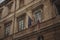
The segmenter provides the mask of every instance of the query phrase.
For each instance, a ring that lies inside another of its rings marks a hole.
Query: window
[[[8,36],[10,33],[11,22],[7,22],[9,23],[5,23],[4,27],[5,25],[5,36]]]
[[[0,27],[1,29],[1,25]]]
[[[9,11],[8,12],[8,16],[11,12],[11,7],[12,9],[13,2],[12,2],[8,4],[7,3],[7,7]]]
[[[18,19],[18,30],[20,31],[24,29],[25,23],[24,25],[25,18],[24,20],[25,16],[24,14],[22,17],[21,15]]]
[[[44,40],[43,36],[38,36],[37,40]]]
[[[13,2],[11,2],[11,3],[7,5],[8,9],[10,10],[13,4]]]
[[[60,16],[60,5],[56,5],[57,11],[58,9],[58,13]]]
[[[0,21],[1,19],[1,12],[0,14]]]
[[[59,15],[60,15],[60,2],[59,4],[60,1],[58,0],[52,0],[52,5],[53,3],[56,7]]]
[[[29,28],[32,24],[32,20],[28,15],[28,26]]]
[[[22,40],[20,38],[16,38],[13,40]]]
[[[2,16],[2,13],[3,9],[0,9],[0,20]]]
[[[42,17],[41,19],[42,12],[44,5],[42,4],[38,6],[32,10],[35,22],[39,22],[37,21],[41,22]]]
[[[5,0],[7,4],[8,3],[13,0]]]
[[[36,11],[35,14],[35,22],[39,21],[37,20],[41,21],[41,11],[39,10],[40,11]]]
[[[20,8],[24,6],[24,0],[20,0]]]

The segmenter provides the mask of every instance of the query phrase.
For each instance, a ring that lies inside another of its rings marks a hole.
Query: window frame
[[[44,40],[44,39],[43,35],[41,35],[37,37],[37,40]]]
[[[18,32],[24,30],[25,28],[25,22],[26,14],[22,14],[24,15],[21,15],[18,17],[17,18],[18,30]],[[24,24],[23,29],[20,30],[19,25],[19,21],[22,20],[24,21],[23,26]],[[20,20],[20,18],[21,18],[21,19]]]
[[[5,31],[4,29],[5,33],[4,32],[5,37],[6,37],[10,35],[10,31],[12,23],[12,21],[10,21],[5,23],[4,22],[4,27]],[[9,26],[8,25],[9,28],[9,34],[6,34],[6,28],[8,24]]]
[[[40,9],[36,10],[35,9],[33,16],[34,14],[34,21],[36,22],[40,21],[41,23],[41,19],[42,17],[41,16],[42,13]],[[35,17],[40,17],[40,18],[35,19],[37,18]],[[37,15],[38,14],[39,14],[41,15]]]
[[[35,17],[34,16],[36,15],[34,15],[37,10],[39,12],[39,11],[42,11],[40,13],[41,14],[41,17],[40,20],[39,20],[36,23],[39,21],[39,22],[42,22],[43,18],[42,15],[43,15],[42,13],[43,13],[43,7],[45,6],[43,4],[41,4],[32,9],[32,13],[34,18],[34,22],[35,22]],[[40,21],[41,20],[41,21]]]
[[[55,6],[56,11],[57,11],[56,15],[60,15],[60,4],[57,4],[58,1],[56,0],[51,0],[52,5]]]
[[[0,21],[2,17],[2,15],[3,9],[4,8],[0,9]]]
[[[19,0],[20,4],[19,2],[19,8],[23,7],[24,5],[24,0]]]

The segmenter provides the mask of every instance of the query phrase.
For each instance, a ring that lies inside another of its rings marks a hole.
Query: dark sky
[[[0,0],[0,3],[4,1],[5,0]]]

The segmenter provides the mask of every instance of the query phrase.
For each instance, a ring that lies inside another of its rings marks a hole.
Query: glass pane
[[[6,36],[8,36],[10,32],[10,29],[11,23],[7,23],[6,25],[5,23],[5,32]]]
[[[41,11],[37,11],[35,14],[35,22],[39,21],[37,20],[41,21]]]
[[[19,30],[23,30],[24,28],[24,20],[20,20],[19,23]]]

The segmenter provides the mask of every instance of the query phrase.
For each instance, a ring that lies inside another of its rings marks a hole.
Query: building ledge
[[[29,28],[27,28],[19,32],[13,34],[9,36],[4,38],[4,39],[8,39],[12,37],[13,37],[13,39],[19,38],[23,38],[30,35],[37,33],[40,33],[44,31],[45,33],[45,31],[50,29],[55,28],[57,27],[57,29],[60,24],[60,16],[57,16],[53,18],[48,20],[41,23],[38,23],[33,25]]]
[[[19,32],[15,34],[14,33],[14,37],[13,35],[14,39],[25,35],[28,34],[35,32],[38,32],[36,31],[41,32],[41,30],[43,31],[50,28],[57,27],[55,26],[60,25],[60,19],[58,15],[57,17],[55,17],[51,19],[46,21],[39,24],[40,23],[35,24],[29,28],[26,29]],[[42,30],[43,28],[44,30]],[[58,25],[58,23],[59,23],[59,24]],[[47,29],[45,29],[45,28],[46,28]]]

